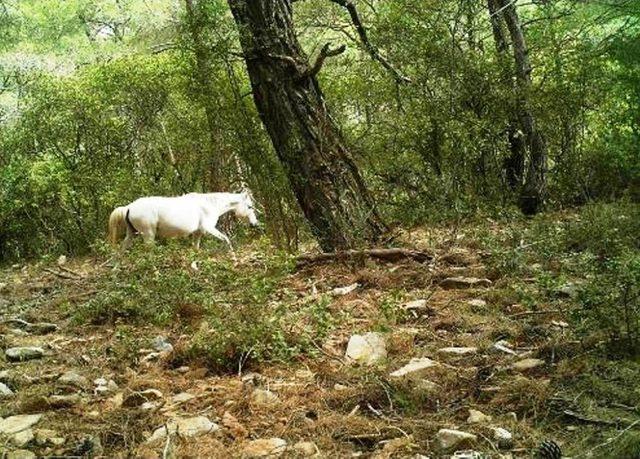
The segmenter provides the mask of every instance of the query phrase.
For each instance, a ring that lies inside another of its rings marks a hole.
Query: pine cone
[[[546,440],[539,446],[536,452],[535,457],[537,459],[561,459],[562,455],[562,452],[558,444],[552,440]]]

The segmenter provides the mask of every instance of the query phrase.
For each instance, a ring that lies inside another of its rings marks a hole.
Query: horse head
[[[259,222],[256,215],[256,211],[253,200],[251,194],[247,191],[243,191],[240,195],[240,199],[238,203],[235,208],[235,212],[236,216],[247,219],[252,226],[257,226]]]

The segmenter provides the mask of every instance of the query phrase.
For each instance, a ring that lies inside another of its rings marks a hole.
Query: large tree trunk
[[[510,36],[513,49],[515,65],[517,86],[517,113],[526,141],[529,152],[529,161],[524,184],[521,191],[519,205],[524,214],[529,215],[537,213],[540,209],[544,199],[546,184],[547,150],[545,139],[536,126],[536,122],[528,99],[531,86],[531,70],[525,38],[515,6],[511,0],[497,0]]]
[[[522,133],[519,128],[519,121],[516,110],[511,101],[508,110],[508,118],[506,132],[507,138],[509,145],[510,154],[504,158],[503,165],[507,184],[512,191],[519,190],[522,184],[524,174],[526,147]],[[489,14],[497,53],[500,60],[503,61],[509,49],[507,37],[506,37],[500,9],[500,0],[487,0]],[[506,65],[502,65],[502,79],[504,84],[511,85],[511,73]]]
[[[338,129],[329,113],[315,75],[319,70],[323,59],[318,59],[314,66],[310,64],[297,39],[292,20],[292,5],[290,0],[228,0],[237,25],[257,108],[279,158],[285,169],[296,197],[322,249],[326,251],[349,248],[376,241],[385,229],[353,160]]]

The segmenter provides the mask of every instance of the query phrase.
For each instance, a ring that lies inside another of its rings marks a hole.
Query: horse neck
[[[240,198],[239,195],[232,193],[207,193],[208,202],[213,206],[215,206],[220,214],[221,215],[225,214],[233,210],[237,207],[240,202]]]

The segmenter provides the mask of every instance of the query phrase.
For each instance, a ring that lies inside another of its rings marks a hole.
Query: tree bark
[[[337,126],[329,113],[316,77],[321,65],[311,65],[296,37],[292,17],[292,5],[290,0],[228,0],[239,32],[255,103],[278,156],[284,167],[297,200],[310,224],[311,229],[323,250],[348,249],[376,241],[386,229],[375,208],[374,204]],[[331,51],[325,48],[319,59],[324,59]]]
[[[518,116],[529,152],[529,162],[524,183],[519,198],[519,206],[524,214],[529,215],[537,213],[540,209],[543,203],[546,185],[547,147],[544,137],[537,127],[535,118],[529,103],[529,92],[532,86],[531,77],[531,69],[526,42],[523,31],[516,8],[511,0],[498,0],[503,18],[509,32],[513,49],[518,93],[517,98],[517,110]]]
[[[504,158],[503,165],[507,184],[512,191],[519,190],[522,185],[524,174],[526,147],[522,133],[519,127],[519,120],[515,109],[510,102],[508,112],[508,119],[506,131],[507,138],[509,145],[510,154]],[[509,50],[508,40],[505,34],[500,8],[500,0],[487,0],[489,15],[491,24],[497,53],[500,60],[503,60]],[[502,79],[505,84],[512,85],[511,80],[511,74],[506,66],[502,65]]]

